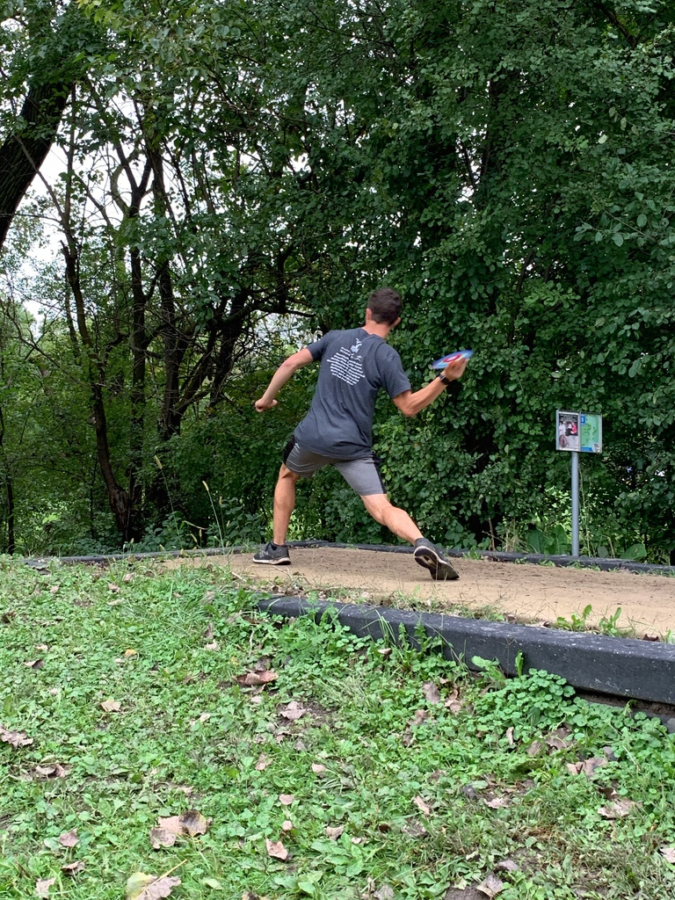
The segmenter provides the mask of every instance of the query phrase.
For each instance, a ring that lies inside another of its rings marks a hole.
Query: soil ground
[[[589,604],[593,607],[586,624],[596,626],[622,608],[616,628],[634,632],[639,637],[650,634],[666,637],[671,630],[675,632],[675,578],[615,571],[610,572],[464,559],[451,561],[461,576],[458,581],[441,583],[433,582],[426,571],[415,563],[411,555],[371,551],[321,547],[291,550],[292,565],[280,567],[252,564],[252,554],[236,554],[191,560],[193,565],[228,565],[234,573],[264,582],[266,589],[283,593],[305,593],[309,591],[350,593],[353,599],[369,602],[473,612],[489,610],[525,622],[555,622],[560,616],[570,622],[573,614],[580,616]]]

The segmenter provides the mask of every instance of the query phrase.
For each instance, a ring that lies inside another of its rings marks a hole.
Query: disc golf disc
[[[431,364],[430,368],[436,370],[442,370],[450,363],[457,359],[463,358],[468,360],[474,355],[472,350],[463,349],[449,354],[437,360]]]

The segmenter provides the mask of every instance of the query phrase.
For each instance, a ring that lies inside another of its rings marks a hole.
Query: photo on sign
[[[581,452],[592,453],[602,453],[602,416],[594,414],[581,414],[580,419],[580,445]]]
[[[575,412],[557,411],[557,450],[580,451],[580,414]]]

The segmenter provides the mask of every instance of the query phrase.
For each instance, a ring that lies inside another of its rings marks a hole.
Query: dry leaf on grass
[[[419,709],[415,711],[412,719],[408,723],[408,728],[418,726],[430,718],[430,714],[427,710]]]
[[[592,778],[597,768],[608,763],[605,757],[593,757],[582,762],[581,771],[585,774],[588,779]]]
[[[30,738],[24,733],[7,730],[0,724],[0,741],[7,743],[16,749],[32,745],[35,741]]]
[[[286,849],[281,841],[273,842],[266,838],[266,846],[267,852],[270,857],[284,861],[288,860],[288,850]]]
[[[217,651],[220,649],[217,641],[214,641],[210,643],[205,645],[203,649],[209,651]]]
[[[206,818],[199,812],[195,810],[191,810],[184,813],[179,816],[179,821],[184,833],[192,837],[206,833],[212,820]]]
[[[437,686],[432,682],[424,682],[422,689],[427,702],[433,705],[437,704],[441,702],[441,696]]]
[[[426,837],[428,833],[427,829],[422,824],[415,820],[411,820],[401,829],[403,833],[412,838],[417,838]]]
[[[63,778],[67,776],[69,769],[59,764],[52,764],[54,765],[41,766],[37,766],[35,770],[35,775],[39,778],[43,778],[47,779],[52,778]]]
[[[379,889],[375,891],[373,895],[376,900],[393,900],[394,896],[394,892],[392,887],[384,883]]]
[[[66,848],[72,848],[76,846],[79,842],[77,832],[77,828],[76,828],[66,833],[61,834],[58,839],[60,845]]]
[[[637,805],[635,802],[628,799],[623,799],[608,804],[604,807],[599,808],[598,812],[603,818],[612,819],[622,818],[629,815],[633,807]]]
[[[675,865],[675,847],[662,846],[660,849],[660,853],[663,855],[667,862]]]
[[[278,798],[281,805],[286,806],[291,806],[295,799],[294,795],[290,794],[280,794]]]
[[[448,699],[445,703],[445,707],[453,714],[457,714],[463,710],[464,706],[464,701],[457,699]]]
[[[501,796],[503,797],[496,797],[492,799],[488,800],[483,800],[486,806],[492,809],[498,809],[507,807],[509,804],[509,798]]]
[[[116,584],[112,582],[111,582],[109,583],[108,584],[108,590],[113,593],[117,593],[120,591],[120,587]]]
[[[25,661],[23,664],[24,666],[33,670],[39,670],[44,667],[44,659],[37,659],[35,660]]]
[[[256,771],[262,771],[268,767],[272,761],[272,760],[263,753],[259,757],[255,767]]]
[[[173,888],[181,884],[181,879],[177,877],[170,877],[166,876],[158,877],[138,872],[132,875],[128,880],[126,886],[126,894],[127,900],[163,900],[171,895]]]
[[[520,868],[516,862],[510,859],[506,859],[496,864],[495,869],[502,871],[513,872],[517,872]]]
[[[35,887],[35,895],[39,898],[48,898],[50,889],[56,881],[55,877],[50,879],[46,879],[38,880]]]
[[[315,775],[321,775],[326,772],[326,768],[323,764],[312,763],[311,768]]]
[[[506,732],[506,736],[509,746],[515,746],[514,733],[514,727],[509,727]]]
[[[238,684],[251,686],[264,685],[276,681],[278,678],[278,674],[272,670],[257,671],[252,670],[243,675],[237,676],[236,680]]]
[[[343,834],[344,830],[344,826],[330,827],[332,826],[326,826],[325,830],[328,838],[335,841]]]
[[[83,871],[87,867],[83,861],[77,861],[65,865],[61,867],[63,872],[68,875],[73,876],[78,874]]]
[[[504,884],[497,876],[492,873],[491,872],[481,884],[477,886],[476,890],[484,894],[491,900],[504,889]]]
[[[289,832],[294,829],[292,828],[294,827],[291,821],[289,820],[284,820],[282,824],[282,831],[285,832]]]
[[[421,796],[415,796],[412,801],[423,814],[427,817],[429,817],[431,813],[431,808],[424,800]]]
[[[182,833],[182,831],[176,831],[160,826],[154,826],[150,832],[150,841],[153,849],[157,850],[163,847],[167,848],[171,847],[175,844],[177,835]]]
[[[119,712],[121,709],[121,703],[115,700],[109,699],[100,704],[101,708],[106,712]]]
[[[53,594],[59,593],[58,592],[60,588],[60,585],[55,585],[50,588],[50,593]]]
[[[126,573],[123,577],[123,579],[122,579],[124,583],[130,583],[134,577],[133,573]]]
[[[544,749],[544,745],[541,741],[535,740],[530,745],[527,750],[527,755],[531,757],[535,757],[539,755]]]
[[[306,714],[307,710],[302,705],[296,701],[291,701],[286,707],[279,711],[279,715],[290,721],[296,721]]]

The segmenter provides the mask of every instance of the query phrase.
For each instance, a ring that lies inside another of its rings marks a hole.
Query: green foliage
[[[505,900],[625,898],[638,879],[644,896],[669,896],[675,885],[675,873],[657,849],[675,843],[675,744],[658,720],[584,702],[559,678],[541,671],[521,672],[511,680],[471,676],[463,665],[443,659],[426,640],[417,652],[408,642],[383,656],[380,645],[353,637],[329,615],[317,625],[309,615],[287,623],[257,613],[254,595],[237,586],[223,569],[189,568],[168,572],[142,565],[116,565],[102,573],[90,568],[29,569],[1,559],[0,721],[4,729],[26,733],[34,744],[17,748],[0,741],[1,894],[16,899],[33,895],[37,880],[51,878],[75,900],[114,900],[134,871],[163,873],[182,863],[173,897],[206,900],[222,885],[227,896],[357,898],[371,886],[390,885],[397,897],[428,900],[479,882],[503,859],[514,859],[519,869],[502,873]],[[192,808],[212,820],[205,835],[180,838],[172,848],[152,850],[148,834],[160,817],[176,816]],[[609,822],[600,813],[610,796],[637,802],[628,816]],[[279,676],[264,687],[240,685],[236,679],[256,668]],[[266,855],[265,840],[282,840],[291,855],[286,864]],[[567,769],[588,759],[600,764],[590,778]],[[66,851],[57,837],[77,828],[78,847]],[[50,777],[35,770],[59,763],[67,769],[65,777]],[[292,723],[280,715],[295,700],[304,714]],[[71,879],[60,867],[79,859],[86,869]],[[564,724],[566,739],[548,748],[551,732]],[[121,704],[118,712],[105,712],[100,704],[110,698]],[[325,828],[344,828],[333,841]],[[440,703],[428,694],[430,684],[439,691]]]

